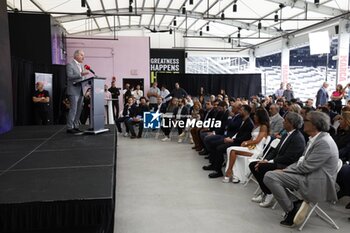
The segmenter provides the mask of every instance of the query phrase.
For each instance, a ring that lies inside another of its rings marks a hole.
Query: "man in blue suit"
[[[79,121],[83,103],[83,88],[81,83],[74,84],[76,82],[82,80],[84,76],[90,72],[84,70],[83,64],[84,58],[84,52],[81,50],[76,50],[74,53],[74,58],[72,62],[67,64],[66,68],[67,78],[67,93],[70,103],[70,107],[67,119],[67,133],[78,135],[82,134],[82,131],[79,130],[79,126],[80,122]]]
[[[324,82],[322,86],[318,91],[316,97],[316,108],[320,106],[322,106],[328,102],[329,96],[327,90],[327,89],[329,85],[327,82]]]

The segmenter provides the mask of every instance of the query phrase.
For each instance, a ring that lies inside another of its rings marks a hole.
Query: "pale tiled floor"
[[[275,210],[261,208],[250,200],[256,186],[253,182],[246,187],[240,184],[223,184],[220,179],[207,179],[208,172],[200,168],[208,162],[192,150],[190,144],[179,144],[174,141],[165,143],[151,138],[131,139],[119,136],[117,168],[117,203],[115,232],[120,233],[212,233],[232,232],[239,233],[267,232],[272,233],[297,232],[297,229],[290,229],[279,226],[282,212],[279,207]],[[339,224],[340,230],[336,231],[316,216],[312,216],[302,232],[328,232],[350,232],[350,223],[347,219],[350,215],[350,211],[344,208],[345,199],[335,206],[330,206],[326,203],[321,206]]]

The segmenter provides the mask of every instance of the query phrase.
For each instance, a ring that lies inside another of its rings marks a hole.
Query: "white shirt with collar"
[[[307,146],[304,153],[303,152],[303,156],[300,157],[297,163],[298,166],[304,161],[305,157],[305,156],[308,152],[310,148],[317,138],[321,133],[320,131],[318,134],[317,134],[313,137],[311,137],[310,135],[309,140],[307,144]]]
[[[82,64],[77,61],[74,59],[73,59],[77,65],[80,73],[82,73],[83,69],[82,68]]]

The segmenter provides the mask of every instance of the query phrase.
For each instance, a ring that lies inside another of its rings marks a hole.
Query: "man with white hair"
[[[327,90],[327,89],[329,85],[327,82],[324,82],[322,86],[318,91],[316,97],[316,107],[322,106],[326,104],[328,102],[329,96]]]
[[[79,130],[79,126],[80,122],[79,123],[80,115],[82,110],[83,102],[83,88],[81,83],[75,83],[83,79],[83,77],[89,73],[88,71],[84,70],[83,64],[84,58],[84,52],[81,50],[76,50],[74,53],[74,58],[72,62],[68,63],[66,67],[67,79],[67,93],[70,103],[70,108],[67,119],[67,132],[76,135],[81,135],[82,131]]]
[[[279,223],[283,226],[290,227],[301,224],[304,221],[309,209],[309,202],[336,201],[337,197],[335,185],[337,174],[337,169],[339,157],[337,145],[329,134],[330,120],[328,115],[322,112],[312,111],[307,114],[304,120],[304,132],[308,134],[310,138],[302,155],[298,161],[281,170],[269,171],[264,177],[263,181],[266,186],[271,192],[281,207],[286,213],[284,220]],[[292,190],[296,190],[301,194],[303,201],[300,206],[298,201],[293,201],[286,188]]]

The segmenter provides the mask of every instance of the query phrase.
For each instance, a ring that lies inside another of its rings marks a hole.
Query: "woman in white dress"
[[[238,155],[251,157],[258,154],[262,153],[263,149],[266,139],[269,135],[269,130],[270,126],[269,121],[269,116],[265,108],[260,107],[255,111],[254,119],[255,127],[252,132],[252,136],[250,140],[242,142],[241,146],[233,146],[228,148],[227,150],[228,162],[227,160],[228,167],[227,165],[225,176],[223,180],[226,183],[231,181],[234,183],[238,183],[241,181],[236,177],[234,177],[233,173],[233,169],[237,156]]]

